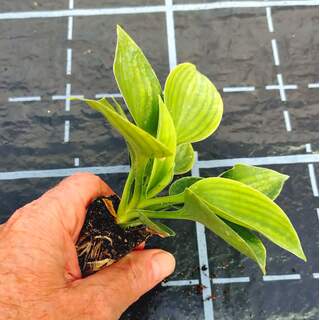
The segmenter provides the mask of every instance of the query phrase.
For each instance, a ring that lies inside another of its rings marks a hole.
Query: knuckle
[[[77,180],[83,180],[81,179],[90,180],[94,182],[100,181],[100,178],[96,175],[93,174],[89,172],[78,172],[74,174],[70,177]]]
[[[68,178],[64,180],[64,183],[71,185],[70,184],[78,186],[85,185],[90,186],[94,189],[100,189],[101,187],[102,181],[100,177],[91,173],[87,172],[78,172]]]
[[[31,202],[16,210],[11,216],[8,220],[5,225],[5,229],[10,229],[14,226],[18,224],[24,224],[25,217],[29,218],[28,219],[32,218],[32,217],[34,213],[39,211],[40,209],[39,204],[37,200],[35,200]]]
[[[36,200],[32,201],[33,202],[28,203],[16,211],[16,212],[20,212],[18,214],[22,215],[23,214],[26,212],[32,211],[36,211],[40,210],[41,205],[40,204],[40,203],[37,198]]]

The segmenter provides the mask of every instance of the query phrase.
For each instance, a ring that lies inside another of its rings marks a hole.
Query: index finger
[[[105,196],[113,194],[112,189],[99,177],[90,173],[78,173],[63,180],[56,186],[44,194],[37,200],[40,205],[48,206],[50,211],[54,210],[66,230],[75,242],[77,239],[85,219],[87,207],[96,198],[103,195]]]

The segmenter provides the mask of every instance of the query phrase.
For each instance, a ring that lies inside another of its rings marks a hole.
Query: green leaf
[[[155,135],[157,129],[158,113],[158,97],[162,92],[161,85],[148,61],[141,50],[130,36],[118,25],[117,28],[117,34],[118,38],[113,69],[114,71],[115,78],[129,110],[136,124],[143,129],[151,134]]]
[[[266,251],[264,246],[260,239],[254,234],[245,228],[219,218],[211,208],[194,193],[187,188],[185,198],[185,205],[183,208],[186,214],[191,220],[199,222],[203,224],[209,229],[220,237],[230,245],[253,260],[257,262],[263,273],[265,273],[266,257]]]
[[[164,238],[167,237],[175,236],[176,235],[174,231],[167,226],[159,222],[156,222],[152,220],[147,217],[141,212],[139,214],[139,220],[150,229],[151,232],[156,234]]]
[[[147,198],[153,197],[160,192],[171,182],[173,177],[174,163],[174,155],[176,151],[176,134],[174,125],[170,114],[167,108],[159,95],[159,117],[157,135],[157,139],[171,151],[172,155],[170,157],[154,159],[151,173],[147,188]]]
[[[164,92],[164,100],[172,116],[176,128],[178,145],[184,143],[189,143],[199,141],[204,139],[213,133],[217,128],[221,120],[223,111],[223,103],[220,95],[216,88],[209,79],[200,73],[193,64],[188,63],[184,63],[179,65],[171,71],[166,81]]]
[[[174,173],[177,174],[183,174],[191,170],[193,166],[194,160],[194,151],[192,147],[191,143],[184,143],[186,144],[181,144],[177,146],[175,161]]]
[[[118,109],[112,105],[105,97],[102,98],[97,101],[105,107],[112,110],[113,111],[120,113],[116,110]],[[84,101],[87,99],[77,98],[73,98],[70,100],[77,100]]]
[[[152,136],[129,121],[122,116],[115,112],[112,106],[107,104],[107,100],[104,99],[103,102],[94,100],[86,99],[78,99],[87,103],[90,107],[99,112],[103,114],[105,118],[109,121],[112,126],[118,130],[118,131],[124,138],[130,147],[130,149],[138,155],[141,156],[163,158],[161,157],[172,156],[172,152],[164,145]]]
[[[169,189],[169,195],[174,195],[179,194],[185,191],[186,188],[191,187],[189,186],[204,178],[198,177],[183,177],[173,182],[175,183],[172,183]]]
[[[255,189],[263,193],[273,200],[277,198],[281,191],[283,187],[284,183],[289,177],[278,172],[270,169],[252,166],[244,164],[237,164],[229,170],[224,172],[220,175],[221,177],[236,180],[250,186]]]
[[[128,120],[128,118],[125,113],[120,104],[121,103],[118,103],[116,99],[112,96],[112,99],[114,103],[115,107],[114,107],[117,112],[124,118]]]
[[[209,178],[201,180],[189,187],[192,192],[214,212],[219,216],[227,220],[247,228],[257,231],[269,239],[276,244],[294,254],[305,261],[306,259],[297,234],[289,219],[280,207],[264,194],[240,182],[229,179],[221,178]]]

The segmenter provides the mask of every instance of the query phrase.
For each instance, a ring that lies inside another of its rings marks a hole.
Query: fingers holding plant
[[[170,254],[160,250],[145,250],[134,252],[109,268],[83,279],[79,268],[74,239],[79,231],[85,217],[86,207],[95,197],[113,193],[111,189],[98,177],[88,173],[80,173],[65,179],[38,199],[18,210],[0,230],[0,257],[2,261],[0,271],[0,297],[1,319],[106,319],[115,320],[136,300],[171,273],[175,264],[174,259]]]

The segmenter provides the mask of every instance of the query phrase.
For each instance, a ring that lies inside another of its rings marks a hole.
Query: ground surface
[[[268,277],[263,278],[255,265],[229,247],[216,237],[193,223],[172,222],[168,223],[177,233],[176,239],[154,240],[148,245],[161,247],[174,253],[177,259],[177,270],[168,283],[153,290],[126,312],[122,319],[254,319],[263,320],[296,319],[318,319],[318,190],[317,177],[319,80],[318,67],[318,9],[315,1],[305,1],[306,7],[293,2],[273,1],[273,6],[261,1],[262,7],[253,7],[245,1],[234,2],[229,9],[221,2],[200,0],[198,6],[187,0],[166,1],[128,0],[124,1],[82,0],[33,1],[1,0],[0,7],[0,177],[1,220],[5,221],[15,209],[38,196],[72,171],[85,167],[94,172],[98,172],[120,194],[126,175],[127,156],[124,142],[103,120],[100,115],[77,103],[67,104],[65,95],[84,95],[90,98],[100,94],[117,94],[118,90],[112,76],[112,64],[115,45],[115,25],[120,24],[135,38],[150,59],[162,83],[175,62],[191,61],[215,83],[222,94],[225,106],[224,117],[217,134],[205,141],[195,145],[200,159],[192,174],[206,176],[218,174],[232,164],[235,158],[245,158],[240,161],[267,166],[291,176],[278,202],[287,211],[301,238],[309,262],[304,263],[267,242],[268,256]],[[60,11],[52,18],[52,10],[69,10],[74,11]],[[34,18],[24,12],[40,13]],[[99,11],[88,10],[83,13],[80,9],[104,9]],[[206,286],[202,289],[196,284],[200,282]],[[127,6],[140,6],[132,10]]]

